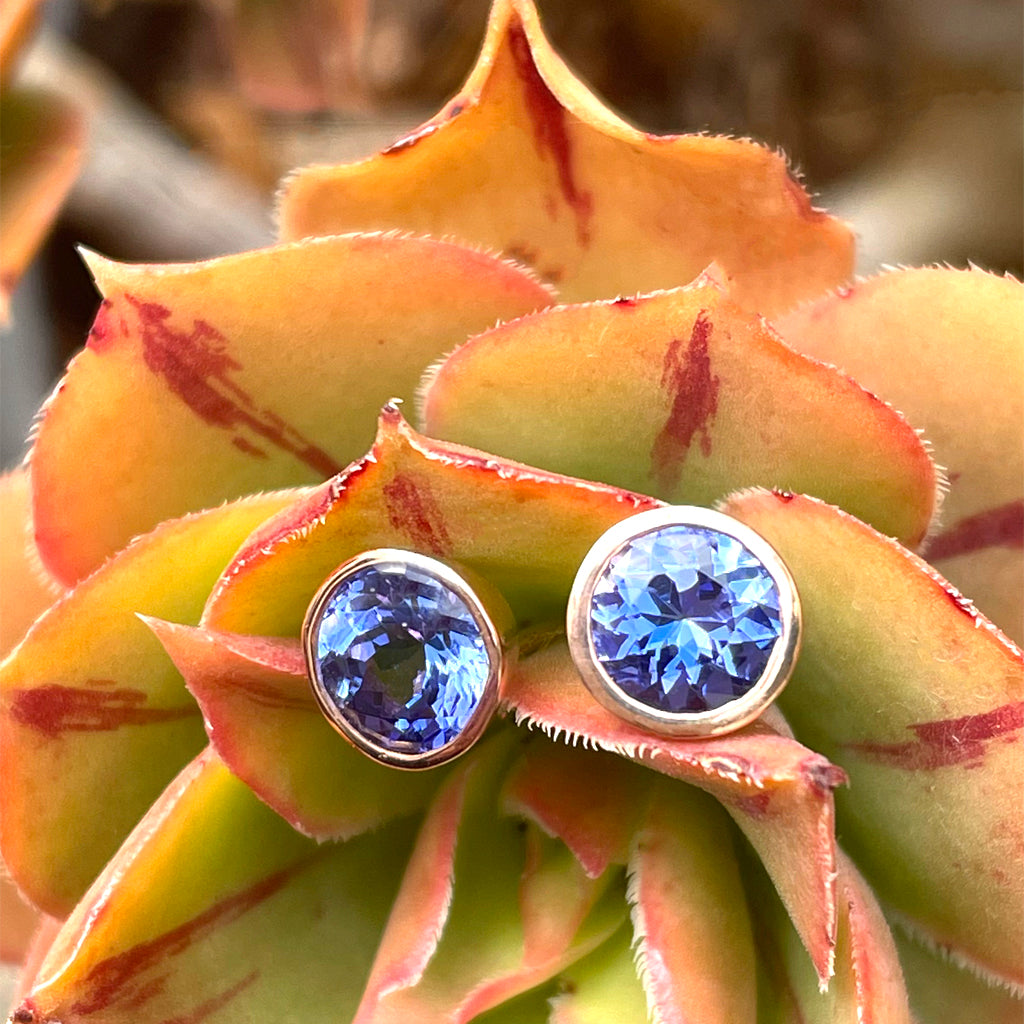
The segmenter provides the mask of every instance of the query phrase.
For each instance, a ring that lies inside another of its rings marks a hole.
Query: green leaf
[[[630,859],[630,887],[637,960],[652,1020],[693,1021],[720,1024],[754,1020],[756,1011],[755,950],[745,895],[734,847],[735,835],[728,817],[711,797],[685,785],[662,782],[654,791]]]
[[[892,271],[864,281],[799,309],[778,323],[784,338],[801,351],[836,364],[900,409],[934,446],[936,461],[947,469],[951,485],[942,507],[942,526],[924,550],[929,560],[1019,644],[1024,638],[1024,453],[1024,347],[1020,325],[1024,322],[1024,287],[1018,281],[973,269],[921,268]]]
[[[626,722],[593,700],[580,679],[565,644],[558,643],[521,660],[513,669],[503,697],[520,722],[538,728],[553,738],[562,737],[625,756],[659,772],[700,787],[718,798],[757,850],[785,901],[821,977],[827,979],[835,940],[835,865],[833,789],[846,778],[841,771],[788,736],[780,716],[769,714],[740,731],[722,737],[674,739],[653,735]]]
[[[364,452],[372,437],[373,417],[392,396],[412,398],[421,372],[438,356],[498,319],[516,316],[547,304],[551,295],[517,267],[481,253],[439,241],[380,234],[319,239],[184,265],[128,266],[90,255],[86,257],[104,301],[87,343],[44,410],[32,454],[36,538],[44,560],[57,576],[72,583],[136,535],[171,517],[264,489],[321,482]]]
[[[427,433],[563,473],[652,494],[672,503],[707,505],[737,488],[758,485],[812,493],[841,506],[888,533],[915,544],[924,536],[935,508],[938,476],[922,441],[901,415],[833,368],[792,352],[763,320],[737,307],[706,275],[688,287],[623,301],[558,307],[506,324],[473,338],[432,371],[423,394],[423,418]]]
[[[347,558],[374,547],[391,546],[422,552],[466,566],[500,591],[522,625],[563,619],[571,583],[586,551],[607,528],[637,511],[658,504],[653,499],[511,463],[483,453],[423,437],[411,429],[391,405],[381,414],[377,439],[369,455],[339,478],[322,486],[254,534],[225,571],[204,613],[204,625],[212,629],[255,635],[298,636],[306,609],[322,582]]]
[[[624,887],[613,871],[598,879],[589,879],[566,846],[497,813],[496,802],[514,734],[510,733],[468,755],[441,789],[425,821],[374,965],[355,1024],[440,1020],[461,1024],[556,975],[560,970],[591,951],[620,925],[625,915]]]
[[[243,636],[180,626],[153,619],[146,619],[199,703],[210,740],[222,760],[262,799],[298,830],[317,839],[346,839],[396,817],[421,809],[444,776],[444,771],[406,773],[377,763],[356,749],[329,725],[312,694],[299,641]]]
[[[553,999],[550,1024],[648,1024],[649,1018],[646,997],[636,969],[635,954],[631,943],[632,929],[624,926],[591,954],[561,973],[561,981],[564,991]]]
[[[199,1020],[218,1013],[226,1020],[253,1020],[295,1024],[313,1019],[348,1020],[355,1009],[409,849],[411,829],[403,823],[344,844],[318,845],[296,833],[207,751],[185,769],[134,832],[63,927],[42,966],[23,1006],[50,1021],[104,1020],[105,1024],[136,1024],[140,1021]]]
[[[198,621],[205,597],[236,548],[255,526],[296,499],[293,491],[252,498],[166,523],[129,546],[48,609],[0,669],[0,826],[4,860],[24,892],[42,909],[61,917],[69,911],[147,808],[205,741],[199,710],[163,649],[135,613],[142,612],[184,622]]]
[[[931,941],[997,977],[1019,984],[1024,983],[1024,874],[1013,869],[1020,856],[1020,811],[1024,788],[1024,661],[1019,651],[928,566],[894,542],[837,509],[806,497],[753,492],[732,497],[723,508],[762,534],[781,553],[796,580],[804,612],[803,645],[793,678],[779,700],[798,737],[848,771],[851,786],[837,794],[840,838],[887,907],[910,919]]]
[[[897,927],[893,933],[910,996],[910,1004],[918,1024],[1018,1024],[1024,1017],[1024,1004],[1020,994],[1015,995],[1003,987],[993,985],[906,935]]]
[[[913,1024],[894,941],[875,898],[848,858],[839,852],[837,890],[839,906],[839,922],[834,975],[825,991],[808,963],[797,934],[763,873],[748,859],[746,876],[760,957],[759,1002],[758,1024],[792,1024],[793,1020],[811,1024]]]

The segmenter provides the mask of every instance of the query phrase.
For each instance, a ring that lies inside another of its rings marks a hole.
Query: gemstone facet
[[[468,730],[479,732],[479,716],[493,709],[498,653],[485,612],[473,602],[472,593],[447,567],[423,556],[383,550],[363,556],[334,576],[314,602],[315,611],[307,625],[306,650],[316,697],[332,722],[361,748],[387,762],[416,768],[419,757],[439,764],[448,749],[461,752],[461,741]]]
[[[608,529],[591,548],[578,571],[569,600],[567,627],[570,651],[581,678],[593,697],[611,712],[648,732],[680,737],[722,735],[753,721],[779,694],[789,678],[799,650],[801,629],[799,595],[787,566],[766,539],[736,519],[716,511],[694,506],[662,506],[635,514]]]
[[[614,682],[625,692],[646,705],[668,712],[700,712],[720,707],[744,695],[763,675],[773,648],[781,636],[780,589],[763,563],[736,538],[709,528],[677,525],[644,534],[626,544],[610,561],[595,586],[591,600],[591,624],[594,655]]]

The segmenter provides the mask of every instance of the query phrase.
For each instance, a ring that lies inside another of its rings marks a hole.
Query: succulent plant
[[[280,246],[192,265],[128,266],[86,256],[104,299],[88,341],[41,414],[28,468],[5,480],[5,518],[30,517],[31,548],[9,544],[4,620],[17,628],[42,612],[0,669],[0,842],[9,873],[42,914],[12,1019],[17,1022],[458,1021],[624,1024],[645,1022],[1018,1020],[1024,973],[1020,820],[1024,710],[1021,652],[991,620],[1016,630],[1020,615],[1022,286],[979,270],[905,269],[851,284],[851,231],[813,205],[780,156],[746,140],[644,137],[602,108],[548,48],[529,0],[498,0],[479,63],[461,93],[423,129],[361,165],[301,170],[283,190]],[[660,502],[718,505],[768,538],[789,564],[804,603],[804,646],[780,707],[726,737],[666,740],[617,718],[587,694],[561,636],[570,584],[587,550],[609,526]],[[380,545],[411,549],[469,566],[507,599],[522,647],[489,735],[453,765],[410,774],[368,760],[334,732],[313,701],[297,636],[312,595],[346,557]],[[38,558],[62,589],[58,600],[32,576]],[[417,398],[418,432],[391,397]]]

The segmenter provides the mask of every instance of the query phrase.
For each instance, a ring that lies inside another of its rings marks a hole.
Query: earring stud
[[[435,767],[463,753],[482,735],[496,707],[506,662],[500,629],[512,618],[501,598],[481,583],[474,588],[461,573],[438,559],[399,549],[374,549],[348,560],[330,576],[312,600],[303,625],[302,638],[308,673],[315,699],[330,723],[355,746],[379,762],[396,767],[414,769]]]
[[[705,508],[678,506],[647,510],[617,524],[598,539],[580,567],[570,597],[567,620],[570,650],[584,683],[599,702],[619,716],[648,731],[671,736],[704,736],[725,734],[751,722],[778,696],[791,674],[800,644],[800,604],[794,581],[781,557],[760,535],[731,517]]]

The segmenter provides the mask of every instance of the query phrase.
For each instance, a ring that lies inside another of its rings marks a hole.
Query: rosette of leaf
[[[3,854],[21,889],[49,916],[32,953],[17,1018],[24,1021],[588,1021],[909,1021],[906,981],[919,1019],[1014,1020],[1022,978],[1020,835],[1022,688],[1021,652],[913,550],[929,539],[945,571],[976,579],[976,600],[1012,622],[1021,383],[1020,284],[974,271],[901,271],[826,295],[849,275],[850,234],[812,206],[776,155],[732,139],[644,139],[604,113],[546,47],[529,5],[498,4],[480,66],[446,113],[388,154],[354,167],[302,172],[284,200],[289,244],[197,265],[130,267],[88,257],[105,300],[87,344],[42,414],[30,465],[36,553],[68,590],[36,622],[0,672]],[[626,725],[588,697],[559,634],[571,580],[589,546],[609,525],[661,501],[718,504],[765,536],[790,564],[805,607],[805,645],[780,707],[732,736],[666,741]],[[489,736],[453,766],[410,775],[371,762],[338,737],[315,708],[296,639],[309,599],[337,565],[356,552],[387,544],[464,563],[496,587],[514,609],[521,654]],[[943,530],[934,526],[941,475],[915,428],[930,434],[951,481]],[[569,304],[555,307],[548,286],[482,247],[529,258]],[[387,398],[418,395],[422,433]],[[909,418],[821,359],[855,369]]]

